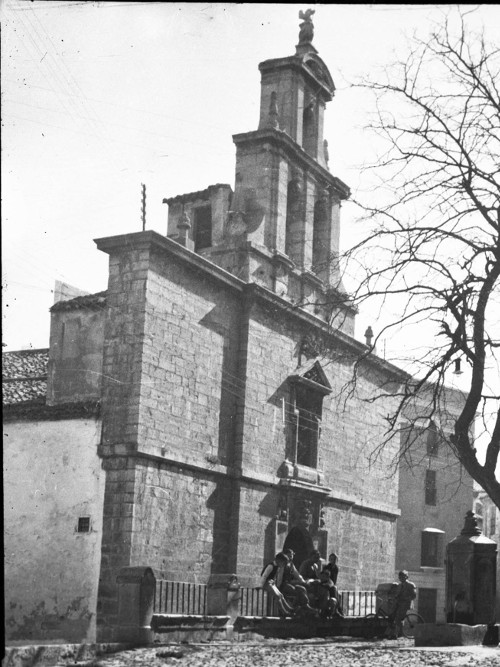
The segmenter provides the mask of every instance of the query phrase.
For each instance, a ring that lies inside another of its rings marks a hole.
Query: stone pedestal
[[[471,625],[490,624],[495,621],[496,573],[497,544],[481,534],[474,512],[469,511],[466,516],[464,528],[459,536],[450,542],[447,547],[446,570],[446,610],[448,623],[454,623]]]
[[[236,574],[215,574],[210,576],[207,587],[207,614],[210,616],[228,616],[232,623],[239,615],[240,593],[240,585]]]
[[[126,567],[121,569],[117,577],[118,591],[118,624],[114,631],[114,641],[138,644],[146,644],[152,642],[153,634],[151,628],[151,621],[153,614],[154,597],[156,581],[153,571],[148,567]]]

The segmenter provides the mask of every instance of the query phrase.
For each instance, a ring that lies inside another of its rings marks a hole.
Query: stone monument
[[[496,543],[483,535],[478,525],[476,517],[472,511],[467,511],[464,527],[460,535],[451,541],[447,547],[446,570],[446,610],[448,623],[461,623],[471,625],[495,623],[496,569],[497,547]]]

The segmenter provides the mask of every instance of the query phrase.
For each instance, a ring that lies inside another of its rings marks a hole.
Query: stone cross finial
[[[300,24],[299,40],[299,44],[308,44],[312,42],[314,34],[314,27],[312,21],[312,16],[316,11],[312,9],[308,9],[304,11],[300,10],[299,13],[299,18],[304,21]]]
[[[184,210],[177,225],[178,234],[177,238],[177,242],[192,250],[191,245],[194,247],[193,243],[189,237],[189,231],[191,228],[191,222],[189,216]]]
[[[372,345],[372,340],[374,335],[371,326],[368,326],[366,330],[364,336],[365,334],[366,345],[369,347],[373,346]]]

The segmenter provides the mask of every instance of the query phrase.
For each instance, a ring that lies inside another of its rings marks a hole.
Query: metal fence
[[[344,591],[339,594],[339,600],[340,606],[345,616],[364,616],[368,614],[375,613],[376,609],[376,591]]]
[[[154,613],[163,614],[206,615],[207,605],[207,585],[163,580],[157,580],[154,604]],[[245,587],[241,587],[240,592],[240,616],[279,616],[275,602],[264,590]],[[344,591],[339,594],[341,608],[345,616],[363,616],[376,612],[376,591]]]
[[[206,615],[207,584],[201,584],[157,580],[156,585],[154,604],[154,613],[169,614],[198,615]]]

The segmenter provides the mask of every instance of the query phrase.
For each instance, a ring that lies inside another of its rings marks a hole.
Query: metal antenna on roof
[[[146,188],[145,184],[141,184],[141,212],[142,226],[142,230],[145,231],[146,225]]]

